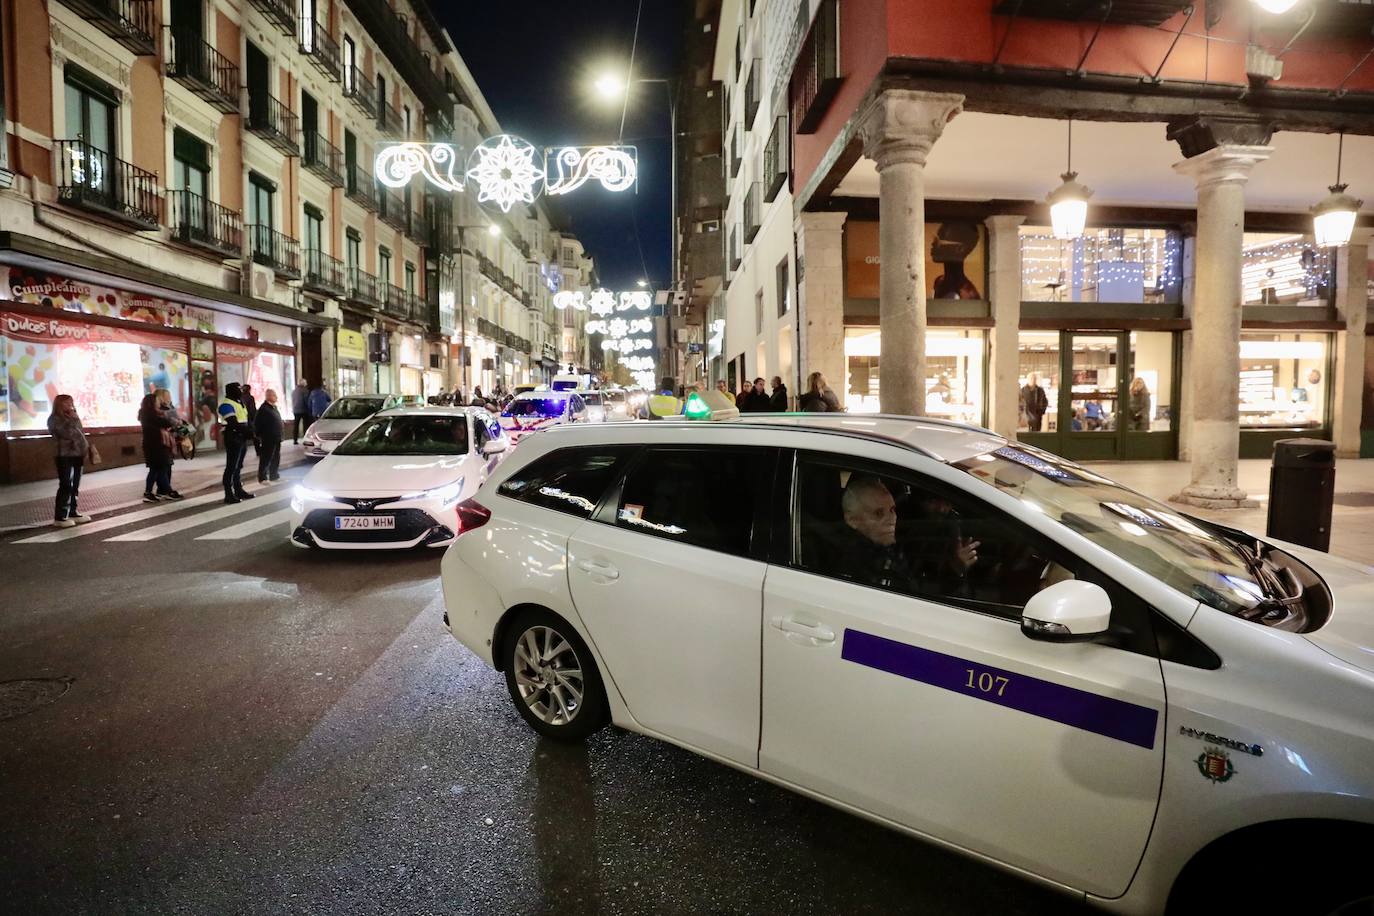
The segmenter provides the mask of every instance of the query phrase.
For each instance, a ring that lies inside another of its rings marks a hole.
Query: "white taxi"
[[[511,400],[501,412],[500,423],[514,445],[529,433],[559,425],[588,421],[588,409],[581,393],[569,390],[553,390],[549,391],[533,391],[520,394]]]
[[[494,417],[481,408],[423,407],[384,410],[363,421],[331,454],[310,470],[294,490],[288,531],[291,542],[299,547],[333,549],[387,549],[447,546],[461,527],[457,506],[471,496],[508,450],[509,442]]]
[[[557,429],[535,438],[459,508],[465,525],[441,563],[447,624],[456,639],[504,674],[513,703],[532,728],[552,738],[577,739],[610,722],[675,744],[864,817],[952,848],[1121,913],[1200,912],[1219,904],[1245,912],[1329,913],[1374,893],[1368,850],[1374,838],[1374,569],[1189,517],[1083,467],[981,430],[937,420],[802,414],[719,422],[618,423]]]

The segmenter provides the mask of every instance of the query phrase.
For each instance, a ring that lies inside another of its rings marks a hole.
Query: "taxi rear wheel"
[[[606,724],[608,708],[603,685],[590,652],[576,632],[565,620],[550,612],[531,608],[520,613],[507,628],[503,659],[508,690],[518,711],[528,724],[540,734],[557,740],[580,741]]]

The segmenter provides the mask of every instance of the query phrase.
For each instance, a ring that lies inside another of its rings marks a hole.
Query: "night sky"
[[[614,144],[620,129],[622,103],[597,99],[591,84],[600,73],[610,70],[624,78],[634,31],[637,0],[517,0],[513,2],[440,2],[433,5],[506,133],[518,134],[537,146]],[[662,287],[670,278],[671,163],[667,93],[661,84],[632,86],[623,142],[638,147],[639,173],[638,192],[610,193],[595,185],[585,185],[549,208],[553,218],[578,236],[596,261],[602,284],[611,289],[631,289],[641,276]],[[645,0],[633,75],[644,78],[674,77],[680,51],[682,20],[681,0]]]

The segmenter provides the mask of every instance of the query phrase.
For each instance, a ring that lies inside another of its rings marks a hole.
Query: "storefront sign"
[[[361,333],[345,329],[338,329],[336,333],[336,345],[338,357],[342,359],[365,361],[366,357],[366,339]]]
[[[925,260],[926,294],[929,299],[983,300],[986,277],[986,249],[984,228],[973,222],[947,222],[925,224],[926,255]],[[880,271],[879,222],[848,221],[845,226],[846,262],[846,295],[854,299],[880,299]]]

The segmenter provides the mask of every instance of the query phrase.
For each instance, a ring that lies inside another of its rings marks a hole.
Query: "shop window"
[[[1240,344],[1239,414],[1241,429],[1318,429],[1328,424],[1329,335],[1318,333],[1262,333],[1244,332]]]
[[[1172,429],[1175,415],[1175,393],[1173,372],[1174,334],[1167,332],[1132,332],[1129,336],[1131,376],[1127,391],[1124,418],[1126,429],[1133,432],[1167,432]]]
[[[1335,260],[1333,250],[1316,246],[1311,235],[1246,232],[1243,238],[1242,261],[1242,301],[1244,305],[1327,305],[1333,297]]]
[[[929,328],[926,333],[926,415],[981,425],[984,421],[986,333],[976,329]],[[876,413],[879,409],[880,330],[875,328],[847,328],[845,334],[847,373],[844,402],[849,412]]]
[[[1057,430],[1061,372],[1060,357],[1060,333],[1056,331],[1023,331],[1018,336],[1018,382],[1020,386],[1018,401],[1018,430],[1025,432],[1052,432]]]
[[[1180,303],[1182,268],[1182,237],[1177,230],[1134,228],[1089,228],[1079,239],[1059,240],[1048,226],[1021,226],[1020,233],[1023,301],[1049,301],[1172,304]]]

